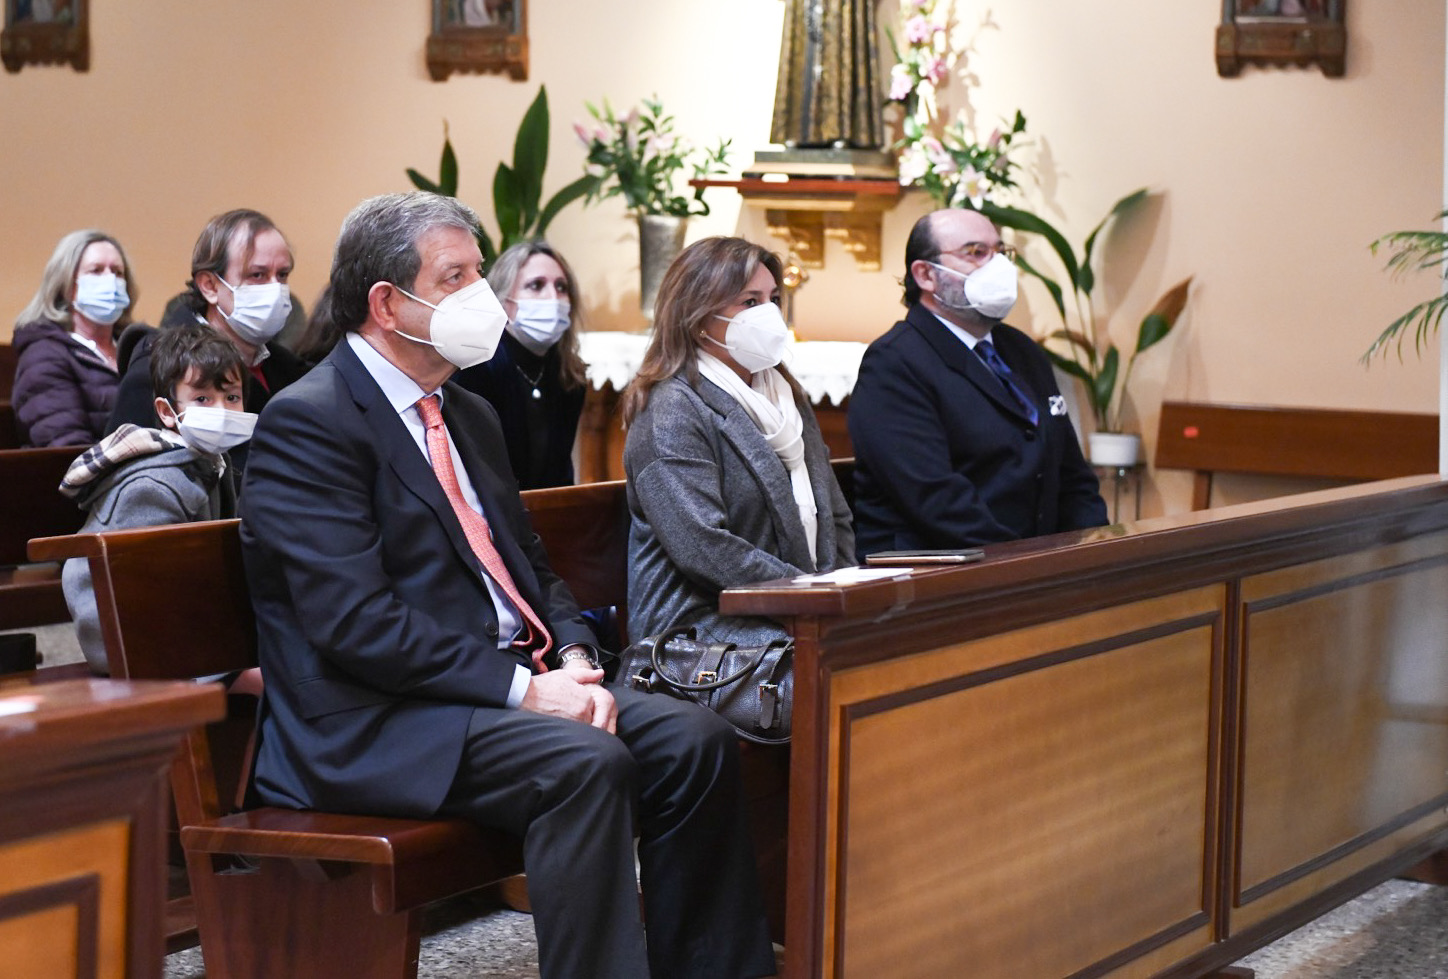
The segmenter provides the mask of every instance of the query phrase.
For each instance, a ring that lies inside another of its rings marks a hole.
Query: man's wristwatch
[[[559,655],[560,668],[566,666],[572,661],[579,660],[586,662],[591,669],[598,669],[599,665],[586,647],[575,645],[563,650]]]

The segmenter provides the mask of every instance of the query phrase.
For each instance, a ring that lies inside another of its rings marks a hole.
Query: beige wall
[[[1107,245],[1102,272],[1122,342],[1161,289],[1189,273],[1198,279],[1181,332],[1140,365],[1129,412],[1150,436],[1160,397],[1430,411],[1435,408],[1435,357],[1362,369],[1355,359],[1380,327],[1434,289],[1431,279],[1394,284],[1365,246],[1385,230],[1430,225],[1441,199],[1445,24],[1442,4],[1405,0],[1349,4],[1349,77],[1332,81],[1313,71],[1251,69],[1236,81],[1216,77],[1211,51],[1218,4],[1122,0],[1084,3],[1020,0],[988,6],[962,0],[963,41],[973,40],[971,107],[984,124],[1021,107],[1033,133],[1028,201],[1079,241],[1118,195],[1142,185],[1165,194]],[[91,72],[36,66],[0,78],[1,338],[32,291],[54,240],[76,226],[104,226],[127,246],[141,286],[140,316],[153,319],[186,278],[191,244],[207,216],[240,204],[267,210],[291,238],[297,253],[296,292],[309,301],[321,287],[335,230],[348,209],[365,195],[407,188],[403,168],[435,169],[444,117],[450,121],[462,168],[461,196],[484,209],[496,161],[509,153],[516,124],[539,82],[547,82],[554,115],[550,192],[576,176],[582,155],[569,127],[587,100],[608,97],[620,107],[656,91],[694,137],[732,136],[742,161],[766,142],[782,7],[781,1],[533,3],[531,78],[524,85],[489,75],[430,82],[421,53],[429,25],[428,3],[135,0],[93,5]],[[800,330],[808,337],[871,339],[899,315],[896,269],[909,226],[926,205],[912,196],[886,219],[884,273],[860,274],[836,244],[798,300]],[[585,210],[575,205],[554,224],[553,238],[578,267],[596,326],[638,327],[635,238],[617,201]],[[715,214],[690,232],[765,235],[761,215],[714,190]],[[1170,472],[1156,477],[1146,512],[1185,508],[1190,479]],[[1014,321],[1052,323],[1044,297],[1031,293]]]

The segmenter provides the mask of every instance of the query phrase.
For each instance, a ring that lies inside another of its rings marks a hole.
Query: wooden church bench
[[[86,448],[82,446],[0,450],[0,631],[69,621],[70,617],[61,589],[59,565],[47,562],[35,563],[26,555],[29,539],[72,533],[84,523],[84,512],[57,490],[68,466]]]
[[[211,979],[296,976],[355,979],[415,977],[422,907],[439,900],[512,877],[522,871],[521,843],[515,838],[458,820],[411,820],[236,805],[254,720],[254,701],[232,695],[227,720],[190,736],[173,766],[172,785],[204,956]],[[237,520],[33,540],[30,559],[56,562],[72,556],[90,559],[103,633],[114,677],[137,679],[204,677],[248,668],[256,664],[255,625],[242,563]],[[556,570],[584,608],[626,607],[628,515],[624,482],[613,482],[523,492],[523,502]],[[782,935],[789,750],[741,743],[744,777],[767,907],[776,938]],[[852,461],[834,463],[848,493]],[[186,614],[180,616],[175,596],[184,593]],[[189,905],[171,909],[179,925]],[[200,642],[195,623],[206,623]]]
[[[1225,473],[1367,481],[1430,473],[1438,471],[1438,415],[1424,414],[1167,401],[1162,403],[1154,461],[1157,468],[1195,470],[1193,510],[1208,508],[1214,473]]]

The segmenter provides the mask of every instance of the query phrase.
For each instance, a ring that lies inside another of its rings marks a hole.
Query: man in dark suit
[[[1015,301],[1016,270],[995,226],[978,211],[945,208],[919,219],[907,240],[904,294],[907,316],[867,349],[850,401],[848,420],[855,453],[855,506],[857,550],[860,557],[882,550],[963,547],[1104,525],[1107,515],[1096,477],[1085,460],[1047,358],[1029,336],[1001,322]]]
[[[446,381],[456,369],[490,357],[505,318],[482,278],[473,211],[449,198],[416,193],[375,198],[358,206],[343,224],[331,270],[332,312],[345,337],[319,366],[271,400],[258,423],[246,478],[242,538],[266,684],[255,787],[269,804],[416,817],[455,815],[522,835],[543,976],[750,977],[775,971],[740,788],[736,735],[718,716],[687,702],[603,685],[597,649],[566,585],[553,573],[522,507],[496,416],[486,402]],[[641,923],[632,840],[636,834],[648,929]]]

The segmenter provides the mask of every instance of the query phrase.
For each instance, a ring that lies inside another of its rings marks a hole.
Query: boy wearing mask
[[[211,327],[189,324],[159,333],[151,349],[150,372],[161,429],[125,424],[77,458],[68,470],[59,490],[89,513],[81,532],[88,533],[235,517],[235,486],[226,451],[250,438],[257,416],[243,410],[243,378],[246,368],[235,346]],[[63,592],[75,623],[81,648],[92,671],[105,676],[109,671],[87,559],[68,559],[62,571]]]

